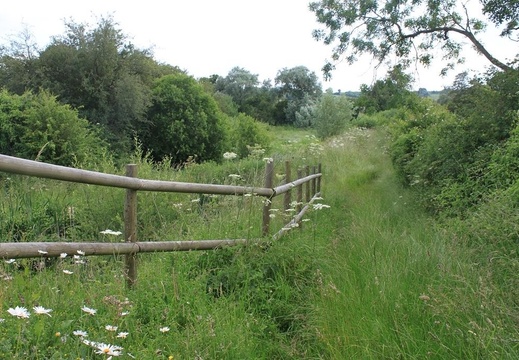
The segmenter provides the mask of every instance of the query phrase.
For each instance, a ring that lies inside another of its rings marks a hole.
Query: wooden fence
[[[224,246],[232,246],[247,243],[248,239],[200,240],[182,241],[138,241],[137,230],[137,191],[146,191],[229,195],[240,195],[253,194],[266,198],[263,209],[262,235],[266,238],[270,233],[270,216],[271,202],[274,197],[284,194],[284,209],[288,209],[292,202],[292,190],[296,190],[297,202],[296,214],[291,221],[275,234],[272,238],[277,239],[284,235],[294,223],[299,223],[313,201],[320,195],[321,181],[321,165],[297,170],[297,178],[292,180],[290,163],[285,161],[285,180],[283,185],[273,187],[274,169],[274,161],[267,161],[265,168],[265,180],[264,187],[254,187],[147,180],[137,178],[138,167],[134,164],[126,165],[126,176],[115,175],[43,163],[0,154],[0,171],[22,175],[79,183],[122,188],[126,189],[126,197],[124,205],[124,243],[76,242],[0,242],[0,258],[9,259],[35,257],[59,257],[61,253],[74,254],[79,250],[86,256],[93,255],[117,255],[124,254],[126,263],[125,276],[129,287],[133,287],[136,281],[136,257],[138,253],[151,252],[201,250],[209,250]]]

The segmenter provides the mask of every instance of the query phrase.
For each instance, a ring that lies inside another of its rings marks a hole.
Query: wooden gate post
[[[263,209],[263,217],[262,236],[266,236],[269,234],[270,220],[270,216],[271,202],[272,198],[265,198],[265,201]],[[267,161],[265,167],[265,188],[273,188],[273,181],[274,165],[273,161]]]
[[[127,189],[126,192],[126,197],[124,207],[124,238],[126,242],[137,242],[137,190]],[[128,287],[133,288],[136,282],[137,272],[137,257],[136,253],[126,254],[125,261],[126,266],[125,271],[125,275]],[[137,164],[128,164],[126,167],[126,176],[131,177],[137,177]]]

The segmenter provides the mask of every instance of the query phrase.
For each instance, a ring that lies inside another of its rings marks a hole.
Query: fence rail
[[[62,253],[75,254],[79,251],[85,255],[126,255],[126,265],[125,274],[128,286],[133,287],[136,281],[136,254],[146,252],[209,250],[225,246],[234,246],[247,243],[250,239],[198,240],[176,241],[151,241],[139,242],[137,231],[137,192],[142,191],[188,193],[228,195],[239,195],[252,194],[268,198],[263,207],[263,215],[262,236],[268,236],[270,232],[270,218],[271,200],[278,195],[285,194],[284,201],[285,210],[291,205],[291,189],[297,189],[297,213],[288,224],[274,235],[272,239],[278,239],[285,234],[292,225],[300,222],[305,212],[320,193],[321,181],[321,165],[314,167],[311,174],[309,165],[305,167],[305,177],[302,169],[298,170],[298,179],[291,180],[290,162],[285,162],[285,183],[273,188],[274,162],[267,162],[265,168],[265,187],[256,187],[164,181],[141,179],[137,177],[137,164],[126,165],[126,176],[115,175],[43,163],[0,154],[0,171],[21,175],[94,185],[122,188],[126,189],[126,199],[124,205],[124,243],[78,242],[54,242],[0,243],[0,258],[57,257]],[[303,208],[303,185],[306,186],[306,204]]]

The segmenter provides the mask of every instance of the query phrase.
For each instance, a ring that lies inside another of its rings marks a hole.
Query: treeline
[[[155,61],[150,50],[135,48],[113,19],[104,17],[94,26],[68,21],[64,34],[53,37],[45,48],[38,49],[27,30],[0,48],[0,131],[0,153],[19,156],[67,165],[106,152],[123,159],[137,144],[156,161],[166,159],[176,165],[192,158],[197,161],[220,160],[223,152],[232,151],[243,157],[248,155],[249,147],[269,147],[268,125],[315,126],[315,115],[323,94],[317,76],[303,66],[281,69],[273,81],[267,80],[260,84],[258,76],[241,67],[234,67],[226,76],[216,75],[195,79],[179,67]],[[344,112],[345,117],[351,116],[351,104],[347,103]],[[321,134],[330,130],[328,124],[321,129]]]

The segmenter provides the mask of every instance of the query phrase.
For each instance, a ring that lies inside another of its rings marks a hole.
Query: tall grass
[[[474,249],[459,239],[459,232],[450,227],[441,227],[425,215],[409,192],[399,187],[384,148],[386,142],[379,132],[364,131],[354,138],[335,139],[335,146],[327,149],[323,168],[335,170],[325,174],[324,197],[330,199],[334,210],[326,223],[320,222],[319,226],[326,226],[330,233],[325,251],[327,255],[321,263],[322,289],[316,300],[318,305],[316,320],[330,357],[336,359],[424,359],[513,359],[519,356],[517,319],[510,318],[511,310],[504,304],[513,304],[499,288],[498,278],[508,277],[507,273],[496,274],[492,280],[486,263],[480,263]]]
[[[82,340],[112,344],[123,347],[121,358],[156,359],[509,359],[519,358],[517,310],[506,296],[502,282],[511,281],[512,273],[502,276],[491,269],[471,243],[463,240],[464,229],[441,226],[422,213],[411,193],[399,187],[385,151],[386,139],[381,131],[353,129],[326,143],[318,143],[310,132],[281,129],[269,155],[276,158],[276,181],[282,181],[284,160],[292,160],[295,167],[323,162],[322,202],[331,208],[309,211],[300,229],[293,229],[280,241],[254,241],[261,236],[262,199],[255,197],[211,197],[183,194],[138,193],[139,240],[178,240],[240,238],[251,239],[249,245],[203,252],[139,254],[137,286],[132,290],[125,288],[123,257],[85,257],[75,253],[49,263],[38,259],[0,263],[0,359],[108,359],[109,354],[96,354],[97,348]],[[2,241],[68,240],[73,241],[121,241],[120,236],[99,234],[104,229],[122,230],[123,190],[4,175],[0,179],[0,237]],[[155,166],[139,153],[133,160],[139,165],[139,178],[262,186],[264,162],[261,157],[215,164],[189,164],[181,170],[171,168],[167,162]],[[274,198],[272,232],[281,228],[289,219],[282,208],[282,197]],[[108,160],[90,166],[111,173],[124,173]],[[27,320],[7,313],[18,306],[26,307],[31,314]],[[35,314],[34,305],[52,309],[51,316]],[[84,306],[96,310],[95,316],[83,311]],[[73,332],[80,330],[89,333],[85,339]]]

